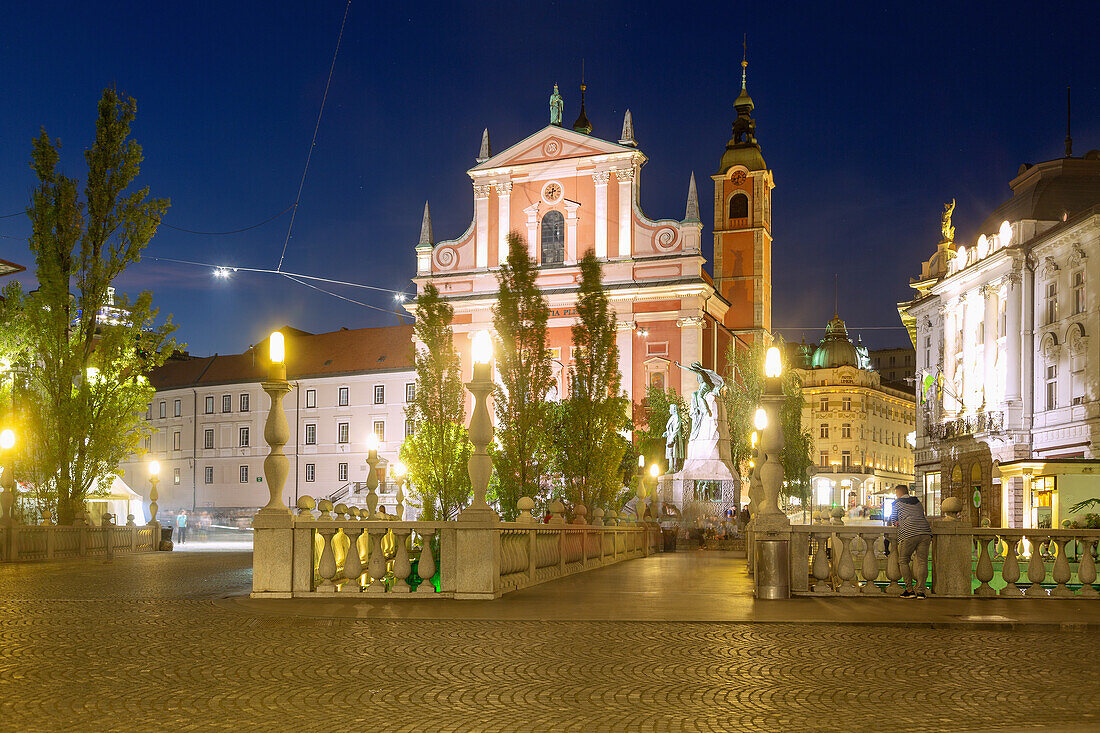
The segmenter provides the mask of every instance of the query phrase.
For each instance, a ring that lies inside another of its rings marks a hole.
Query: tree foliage
[[[420,345],[414,356],[416,379],[414,399],[407,407],[406,414],[413,424],[414,433],[406,438],[399,454],[408,467],[410,480],[420,495],[425,519],[452,519],[468,503],[471,491],[470,480],[466,465],[472,449],[464,422],[464,397],[459,356],[454,347],[454,336],[452,328],[453,308],[442,299],[436,287],[429,282],[416,299],[415,338]]]
[[[576,308],[578,321],[572,326],[572,341],[575,354],[569,369],[569,396],[561,403],[553,448],[555,465],[563,480],[566,498],[573,503],[583,503],[590,511],[595,508],[608,509],[622,487],[621,464],[627,445],[621,434],[628,424],[627,412],[629,401],[622,389],[622,376],[619,370],[619,354],[616,342],[616,320],[602,285],[600,262],[591,250],[580,261],[581,278]]]
[[[11,359],[22,379],[18,391],[22,432],[16,476],[33,484],[39,508],[53,511],[61,523],[69,524],[96,480],[107,480],[126,456],[138,450],[149,429],[140,418],[154,392],[144,376],[167,359],[176,346],[169,336],[176,328],[169,322],[159,324],[149,291],[142,292],[132,301],[111,286],[141,256],[169,205],[167,199],[151,199],[147,188],[131,190],[143,159],[141,146],[129,136],[137,105],[108,88],[99,100],[95,139],[84,155],[88,170],[81,197],[78,181],[59,172],[60,144],[44,131],[33,141],[31,164],[38,181],[27,213],[31,226],[30,250],[34,254],[38,289],[29,295],[9,289],[0,331],[12,324],[23,333],[23,342]]]
[[[537,285],[535,264],[528,255],[526,242],[514,231],[508,237],[508,255],[498,274],[499,286],[498,299],[493,311],[495,363],[500,380],[494,391],[497,445],[492,452],[497,477],[495,486],[502,516],[512,520],[516,515],[516,503],[521,496],[538,497],[543,490],[543,481],[549,467],[549,407],[545,399],[552,380],[551,359],[547,344],[548,306]]]

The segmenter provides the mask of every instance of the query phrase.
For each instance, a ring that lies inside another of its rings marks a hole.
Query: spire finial
[[[622,133],[618,144],[634,147],[637,145],[635,138],[631,112],[628,108],[624,115]]]
[[[432,227],[428,202],[426,200],[423,214],[422,225],[418,247],[433,247],[433,238]]]
[[[689,188],[686,207],[686,212],[684,222],[700,222],[698,197],[696,183],[693,171],[689,183]]]
[[[1067,133],[1065,141],[1065,157],[1070,158],[1072,155],[1072,140],[1070,132],[1071,112],[1070,86],[1067,86]]]
[[[741,64],[742,66],[742,90],[746,90],[746,81],[747,59],[747,32],[743,37],[743,59]]]
[[[591,124],[586,115],[585,104],[585,97],[586,85],[583,79],[584,70],[583,69],[583,58],[582,60],[582,81],[580,85],[581,95],[580,113],[573,127],[575,131],[590,135],[593,129]]]
[[[476,162],[480,164],[492,157],[490,139],[489,133],[487,127],[483,131],[480,150]]]

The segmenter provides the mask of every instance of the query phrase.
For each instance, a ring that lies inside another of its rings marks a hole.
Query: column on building
[[[631,234],[632,220],[632,185],[634,174],[633,169],[615,170],[618,186],[618,208],[619,212],[618,256],[629,256],[633,255]]]
[[[608,254],[607,242],[608,234],[607,187],[610,175],[608,171],[599,171],[593,174],[593,178],[595,189],[595,202],[596,214],[594,247],[597,258],[606,258]]]
[[[526,226],[527,230],[527,239],[530,257],[537,261],[537,248],[536,239],[538,219],[539,202],[537,201],[523,210],[527,216]]]
[[[1005,401],[1018,403],[1021,399],[1022,334],[1024,327],[1022,320],[1020,276],[1018,272],[1013,272],[1007,277],[1006,296],[1006,317],[1007,323],[1006,346],[1006,368]]]
[[[507,237],[510,231],[510,197],[513,184],[509,182],[496,183],[498,194],[498,238],[497,265],[506,260],[508,251]]]
[[[687,364],[698,362],[702,363],[703,318],[696,316],[683,316],[676,321],[680,331],[680,363]],[[681,395],[688,395],[696,389],[697,379],[692,372],[677,369],[681,372],[681,386],[679,391]]]
[[[633,320],[625,320],[619,319],[616,324],[616,344],[619,354],[619,365],[622,378],[622,387],[626,391],[628,399],[633,403],[634,397],[634,355],[635,341],[634,334],[635,324]],[[642,397],[645,393],[645,385],[640,386]]]
[[[474,185],[475,205],[476,237],[475,242],[475,267],[480,268],[488,267],[488,222],[489,197],[491,189],[490,185]]]
[[[580,205],[574,201],[565,200],[564,205],[566,209],[566,223],[565,264],[575,264],[579,258],[579,245],[577,232],[578,226],[578,210]]]
[[[998,288],[993,284],[981,287],[981,292],[984,299],[983,334],[983,354],[984,358],[983,373],[983,381],[985,393],[983,401],[988,411],[1001,397],[993,393],[996,382],[994,371],[994,367],[998,346]]]

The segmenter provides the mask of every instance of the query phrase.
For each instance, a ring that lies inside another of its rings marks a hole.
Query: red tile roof
[[[284,335],[287,358],[287,378],[293,379],[368,372],[405,370],[413,367],[413,327],[408,325],[385,327],[343,330],[313,335],[290,327],[279,329]],[[170,361],[150,374],[150,382],[158,390],[205,385],[263,381],[268,375],[268,338],[241,354],[212,356]]]

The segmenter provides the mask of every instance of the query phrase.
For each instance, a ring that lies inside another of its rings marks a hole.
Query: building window
[[[153,419],[152,418],[152,405],[151,403],[147,403],[146,419],[149,420]]]
[[[166,416],[166,402],[162,401],[159,404],[159,418],[164,419]]]
[[[227,394],[222,396],[222,413],[230,413],[232,410],[232,396]]]
[[[829,453],[826,451],[821,451],[819,457],[820,462],[819,465],[824,467],[829,465]]]
[[[239,477],[240,483],[247,483],[249,479],[248,478],[248,465],[242,465],[239,469]]]
[[[205,414],[214,414],[214,409],[215,402],[213,396],[206,396],[204,401],[205,403]]]
[[[385,389],[384,385],[376,385],[374,388],[374,404],[385,404]]]
[[[239,397],[239,412],[246,412],[250,411],[250,395],[247,393],[241,393]]]
[[[338,393],[338,406],[349,406],[349,387],[344,386],[339,388]]]
[[[847,439],[851,439],[851,424],[846,423],[842,425],[842,438]]]
[[[315,482],[315,464],[311,463],[307,463],[305,466],[305,482]]]
[[[1046,410],[1052,410],[1057,407],[1057,364],[1052,364],[1047,366],[1046,373]]]
[[[841,460],[843,468],[848,469],[851,465],[851,455],[850,451],[842,451]]]
[[[173,485],[180,485],[180,468],[173,468]]]
[[[376,420],[373,424],[373,431],[377,437],[380,443],[385,441],[385,425],[384,421]]]
[[[239,430],[239,447],[248,447],[250,444],[250,440],[249,427],[241,427]]]
[[[204,469],[204,483],[209,485],[213,483],[214,477],[214,470],[212,466],[205,466]]]
[[[564,260],[564,237],[565,231],[564,218],[561,212],[552,209],[542,218],[541,245],[541,264],[562,264]]]
[[[729,219],[743,219],[748,217],[748,198],[746,194],[738,192],[729,200]]]
[[[1056,490],[1056,476],[1040,476],[1032,479],[1031,492],[1031,526],[1037,528],[1051,528],[1053,500]]]
[[[1046,307],[1046,321],[1047,325],[1055,323],[1058,319],[1057,294],[1057,283],[1053,281],[1047,284]]]
[[[827,412],[829,409],[829,401],[827,396],[820,397],[820,408],[819,408],[821,412]]]
[[[1073,274],[1073,292],[1074,314],[1082,314],[1085,310],[1085,301],[1084,272],[1080,271]]]
[[[173,411],[174,417],[181,417],[181,399],[175,399],[173,405]]]
[[[852,408],[852,402],[850,397],[844,397],[842,400],[842,409],[845,411],[850,411]]]
[[[820,425],[819,436],[820,438],[825,439],[829,438],[829,428],[828,424],[823,423]]]
[[[305,408],[316,408],[316,389],[307,389],[306,391],[305,404]]]
[[[413,435],[415,431],[414,421],[410,419],[406,419],[405,424],[405,438],[409,437]]]
[[[349,443],[349,423],[345,422],[338,423],[338,443],[345,444]]]
[[[215,432],[213,428],[208,428],[204,430],[204,449],[214,449],[214,436]]]
[[[415,383],[407,383],[405,389],[405,400],[408,404],[415,400]]]
[[[305,445],[316,445],[316,424],[305,424]]]
[[[344,462],[338,463],[338,481],[348,481],[348,463]]]
[[[175,451],[179,451],[181,448],[181,431],[173,431],[172,449]]]

